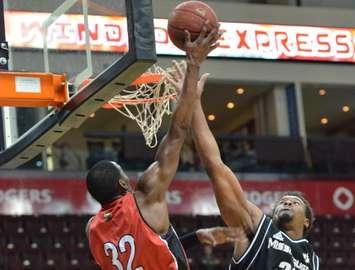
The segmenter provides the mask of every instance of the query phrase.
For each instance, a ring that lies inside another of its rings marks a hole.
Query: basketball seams
[[[170,39],[176,47],[184,50],[185,36],[184,31],[187,30],[191,33],[191,40],[194,41],[200,34],[206,21],[209,20],[209,23],[206,25],[209,31],[216,27],[218,23],[218,18],[214,11],[211,7],[204,3],[199,1],[187,1],[177,6],[172,12],[169,17],[168,24],[168,32]]]
[[[193,13],[203,19],[205,19],[205,17],[200,15],[197,11],[197,13],[194,13],[195,10],[199,8],[202,8],[209,13],[207,17],[213,17],[216,22],[218,21],[218,18],[213,8],[208,5],[207,3],[200,1],[186,1],[186,2],[179,4],[173,11],[182,10]]]
[[[203,16],[193,10],[185,8],[180,8],[176,10],[173,11],[176,13],[180,12],[181,13],[185,13],[183,12],[188,13],[194,15],[197,17],[201,18],[204,22],[206,19],[206,17],[211,17],[209,16]],[[209,14],[209,15],[213,15],[214,18],[217,22],[217,18],[216,14],[215,14],[211,12],[207,9],[206,9]]]
[[[179,28],[172,25],[169,25],[168,27],[173,29],[175,31],[184,32],[186,29]],[[189,30],[190,34],[194,34],[199,35],[200,33],[201,32],[194,31],[190,31]]]

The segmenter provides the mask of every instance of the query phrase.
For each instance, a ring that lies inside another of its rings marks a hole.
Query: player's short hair
[[[86,182],[87,188],[92,197],[96,200],[103,205],[112,201],[117,198],[120,194],[119,193],[118,181],[121,177],[122,170],[118,164],[114,162],[106,160],[97,162],[87,173]]]
[[[272,213],[273,216],[276,206],[281,199],[285,196],[294,196],[299,198],[300,199],[301,199],[305,206],[305,215],[309,220],[309,226],[308,228],[304,227],[304,231],[303,236],[306,237],[312,229],[313,225],[315,219],[313,210],[308,200],[305,198],[303,193],[302,192],[294,191],[290,191],[282,194],[282,195],[275,205],[275,206]]]

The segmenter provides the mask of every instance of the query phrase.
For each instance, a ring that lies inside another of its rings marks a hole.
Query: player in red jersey
[[[92,197],[102,205],[102,209],[89,221],[87,231],[91,252],[97,263],[102,269],[109,270],[113,269],[124,270],[150,270],[154,269],[173,270],[177,269],[181,270],[189,269],[184,251],[175,232],[170,225],[165,194],[176,172],[179,160],[180,151],[187,133],[190,127],[194,105],[201,97],[202,88],[197,88],[200,66],[210,52],[217,47],[216,43],[219,37],[218,26],[209,32],[205,26],[199,37],[191,43],[190,34],[186,32],[186,42],[187,68],[182,91],[174,113],[172,117],[171,124],[168,132],[158,148],[155,160],[140,178],[134,191],[131,190],[128,177],[117,163],[106,161],[102,161],[93,166],[87,174],[87,188]],[[200,81],[205,81],[207,76],[203,76]]]

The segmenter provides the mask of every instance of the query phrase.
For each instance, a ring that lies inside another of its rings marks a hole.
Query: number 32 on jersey
[[[145,269],[141,266],[140,266],[134,269],[132,269],[132,265],[135,258],[135,243],[134,238],[130,235],[124,235],[118,242],[117,246],[114,244],[110,242],[105,243],[104,246],[104,251],[106,256],[111,257],[112,263],[113,266],[118,270],[143,270]],[[124,268],[118,257],[119,253],[123,253],[127,252],[126,245],[127,243],[130,247],[130,253],[126,268],[125,266]]]

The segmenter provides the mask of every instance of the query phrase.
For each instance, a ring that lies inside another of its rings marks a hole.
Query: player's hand
[[[208,54],[213,50],[218,47],[219,44],[217,42],[221,35],[219,32],[219,24],[209,31],[207,26],[210,21],[206,20],[202,29],[198,37],[195,41],[191,42],[191,35],[189,31],[185,29],[185,48],[187,57],[187,61],[189,65],[200,66],[202,62],[206,59]]]
[[[238,229],[236,228],[222,227],[212,227],[214,228],[201,229],[197,230],[196,233],[199,240],[202,244],[205,244],[214,246],[223,244],[228,243],[235,242],[238,236]]]

